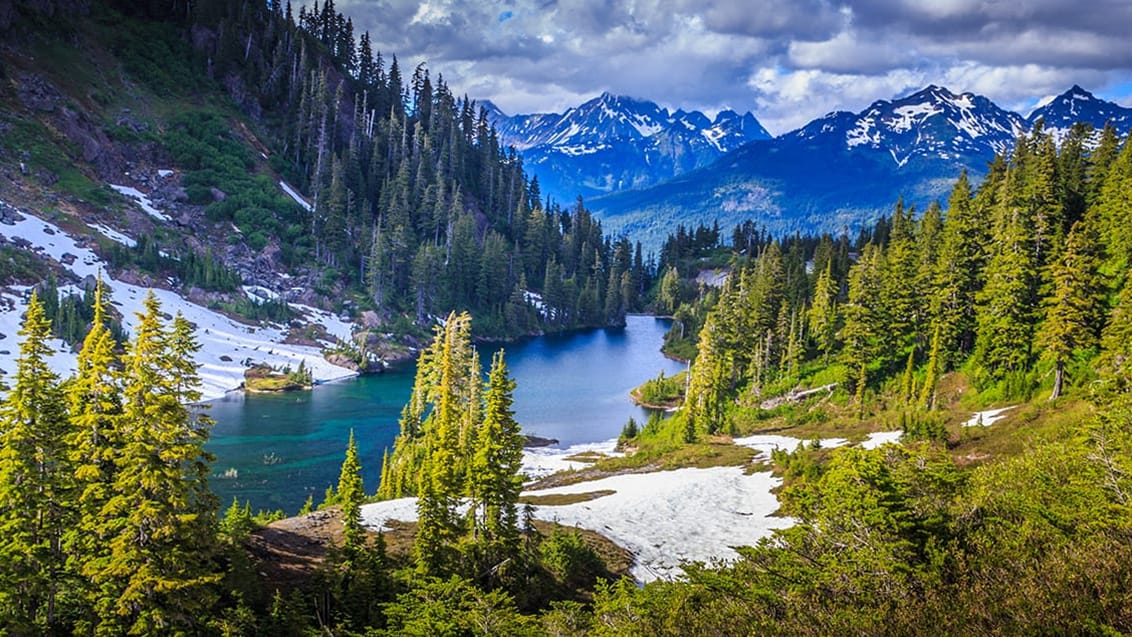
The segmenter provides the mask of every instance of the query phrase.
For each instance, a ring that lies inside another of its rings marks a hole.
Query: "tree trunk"
[[[1064,377],[1064,362],[1058,361],[1055,366],[1054,386],[1049,400],[1056,400],[1060,395],[1062,390]]]

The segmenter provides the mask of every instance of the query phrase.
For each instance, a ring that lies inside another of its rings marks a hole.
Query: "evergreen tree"
[[[491,568],[497,566],[500,560],[517,555],[519,548],[518,516],[516,506],[522,484],[519,476],[524,440],[511,408],[515,382],[509,377],[502,349],[494,355],[485,394],[483,420],[477,436],[477,445],[469,469],[469,494],[472,504],[472,539],[483,546]]]
[[[1094,346],[1097,342],[1102,317],[1103,285],[1098,272],[1100,261],[1098,238],[1087,222],[1079,222],[1071,229],[1063,259],[1053,267],[1053,294],[1047,300],[1045,321],[1037,336],[1037,344],[1043,351],[1043,356],[1054,364],[1054,383],[1050,399],[1057,399],[1062,392],[1066,365],[1074,351]]]
[[[159,303],[151,291],[147,298],[124,364],[124,400],[120,432],[123,443],[114,472],[113,494],[103,508],[102,521],[95,533],[109,546],[110,555],[104,560],[88,564],[84,571],[98,591],[96,609],[100,622],[96,631],[109,633],[130,632],[147,634],[173,632],[194,624],[215,599],[212,585],[220,579],[211,561],[215,546],[215,504],[205,481],[208,457],[202,447],[208,436],[207,421],[198,421],[181,399],[194,394],[196,382],[192,362],[175,358],[174,352],[192,351],[194,343],[185,340],[186,321],[170,335],[161,325]]]
[[[813,301],[807,315],[810,335],[822,355],[825,362],[827,362],[836,345],[838,314],[837,302],[838,286],[833,277],[833,264],[832,257],[827,261],[816,282],[813,297]]]
[[[343,535],[343,549],[347,560],[352,560],[365,545],[365,534],[361,521],[361,506],[364,502],[365,496],[360,464],[353,430],[351,430],[345,458],[342,464],[337,489],[337,498],[340,505],[344,530]]]
[[[0,407],[0,570],[0,620],[13,634],[45,634],[59,630],[57,607],[60,592],[70,583],[65,579],[62,537],[72,523],[72,468],[66,452],[67,412],[58,377],[51,369],[49,361],[54,352],[50,346],[51,326],[37,295],[33,292],[19,335],[21,339],[14,384]]]
[[[984,271],[985,285],[976,296],[977,306],[977,333],[974,357],[979,367],[979,382],[986,384],[1003,380],[1008,375],[1020,375],[1028,369],[1031,361],[1033,332],[1035,323],[1038,263],[1034,249],[1033,217],[1022,194],[1022,170],[1013,166],[1007,172],[995,213],[995,224],[991,254]]]
[[[79,354],[77,376],[66,388],[71,425],[68,445],[76,482],[77,518],[74,527],[67,532],[65,540],[70,570],[78,575],[75,582],[85,582],[87,574],[103,566],[110,556],[109,548],[99,535],[103,521],[103,510],[112,495],[117,457],[123,444],[119,431],[122,408],[122,395],[115,351],[116,342],[105,324],[104,289],[100,277],[93,296],[94,319]],[[87,610],[78,621],[79,628],[89,633],[97,618],[91,612],[97,599],[98,591],[86,586],[77,586],[79,593],[85,598]]]

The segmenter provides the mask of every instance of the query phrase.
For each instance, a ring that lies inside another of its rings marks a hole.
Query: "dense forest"
[[[355,34],[352,23],[330,3],[299,7],[295,16],[288,5],[220,1],[131,3],[106,0],[69,8],[53,2],[14,8],[16,41],[74,42],[90,36],[119,62],[125,92],[144,89],[153,121],[127,121],[105,106],[119,99],[107,94],[93,104],[92,118],[110,120],[104,133],[127,154],[152,151],[177,167],[186,205],[199,206],[217,234],[212,246],[182,247],[182,238],[167,236],[158,250],[155,236],[131,250],[116,245],[103,252],[115,269],[130,268],[174,278],[179,286],[239,294],[237,275],[213,258],[227,243],[242,242],[292,275],[299,275],[337,312],[347,300],[355,307],[375,310],[394,332],[429,326],[452,310],[475,312],[477,334],[498,337],[622,323],[625,312],[642,310],[651,275],[639,246],[606,235],[579,199],[565,207],[542,196],[536,179],[529,179],[517,154],[501,145],[482,108],[472,99],[453,95],[442,76],[433,77],[424,63],[409,71],[372,48],[367,33]],[[34,153],[31,160],[57,173],[82,160],[65,146]],[[86,202],[111,204],[96,176],[75,194]],[[36,122],[17,121],[32,143],[40,145],[51,135]],[[292,186],[306,196],[295,200],[286,190]],[[81,169],[73,180],[88,181]]]
[[[485,111],[469,98],[453,96],[441,75],[434,80],[423,63],[408,73],[372,49],[367,33],[355,38],[352,22],[328,2],[300,8],[297,18],[276,2],[269,12],[249,3],[195,2],[189,22],[198,56],[205,56],[208,72],[245,97],[244,110],[275,122],[272,165],[311,195],[311,211],[286,217],[256,199],[254,192],[209,204],[211,218],[238,220],[248,234],[281,232],[293,242],[294,260],[317,263],[330,276],[339,276],[366,290],[376,307],[408,311],[419,325],[452,309],[474,311],[481,334],[515,334],[584,326],[620,324],[626,311],[642,307],[640,299],[649,282],[639,247],[607,237],[579,200],[569,211],[542,200],[536,180],[528,180],[514,151],[502,149]],[[180,163],[200,162],[189,180],[225,179],[225,175],[196,152],[197,122],[186,122],[189,142],[173,151]]]

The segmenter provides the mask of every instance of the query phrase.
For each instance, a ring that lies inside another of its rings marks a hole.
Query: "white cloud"
[[[478,0],[339,0],[338,8],[354,18],[356,31],[368,30],[388,60],[395,53],[407,69],[426,58],[433,73],[442,73],[454,92],[492,100],[508,112],[559,111],[604,91],[650,99],[667,106],[716,111],[726,106],[741,110],[752,108],[771,132],[785,132],[831,110],[858,110],[875,99],[886,99],[931,83],[981,93],[1009,108],[1031,105],[1038,96],[1060,93],[1076,82],[1107,98],[1127,98],[1132,77],[1132,49],[1126,42],[1127,25],[1132,24],[1132,4],[1126,0],[1096,0],[1087,7],[1071,0],[1016,0],[1010,3],[973,0],[764,0],[756,6],[730,0],[637,0],[627,3],[598,0],[507,0],[503,3]]]

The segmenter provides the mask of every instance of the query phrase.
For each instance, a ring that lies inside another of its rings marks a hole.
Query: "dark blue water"
[[[293,514],[313,492],[316,504],[329,484],[336,484],[350,429],[356,433],[367,492],[377,488],[382,455],[399,431],[398,418],[412,387],[414,366],[410,365],[389,373],[323,385],[312,391],[273,395],[235,393],[211,403],[210,415],[217,421],[207,448],[216,456],[211,484],[226,506],[234,497],[251,503],[253,509],[280,509]],[[560,446],[615,438],[631,415],[641,421],[648,415],[629,400],[628,390],[664,370],[669,376],[684,368],[682,364],[664,358],[659,351],[669,321],[632,315],[625,329],[598,330],[535,338],[503,346],[507,363],[518,387],[514,392],[516,417],[526,433],[560,440]],[[488,362],[498,346],[480,346],[481,360]]]

